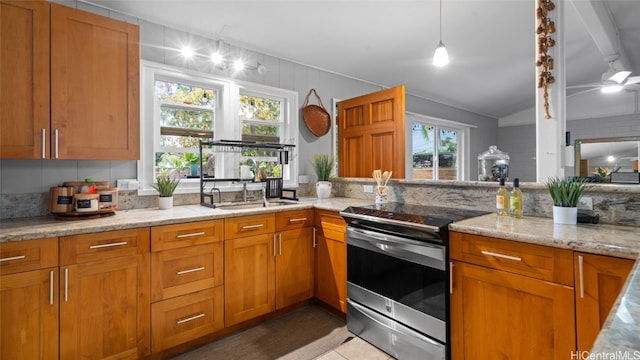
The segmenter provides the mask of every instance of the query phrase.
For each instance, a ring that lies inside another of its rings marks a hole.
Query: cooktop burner
[[[396,232],[399,231],[406,232],[400,228],[412,228],[431,232],[437,234],[441,237],[446,237],[448,226],[449,223],[489,213],[482,211],[431,206],[397,203],[387,203],[364,206],[351,206],[344,210],[340,213],[349,224],[364,227]]]

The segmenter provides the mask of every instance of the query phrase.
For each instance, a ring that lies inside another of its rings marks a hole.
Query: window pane
[[[200,164],[199,153],[181,153],[155,152],[155,168],[154,177],[159,175],[160,171],[168,172],[172,178],[195,178],[200,176]],[[206,154],[205,152],[203,162],[204,172],[205,176],[213,176],[215,167],[215,158],[213,154]]]
[[[457,140],[457,135],[456,131],[443,129],[439,129],[439,143],[438,150],[439,154],[438,158],[439,162],[438,175],[439,180],[457,180],[457,149],[458,145]]]
[[[251,141],[261,142],[278,143],[280,142],[280,126],[276,125],[259,125],[253,124],[243,123],[242,128],[242,140]]]
[[[431,126],[415,123],[412,126],[412,138],[413,148],[412,152],[413,162],[413,179],[433,179],[433,164],[434,142],[434,128]]]
[[[281,101],[253,96],[245,95],[240,95],[240,109],[239,114],[241,119],[266,121],[275,122],[280,121],[281,107]]]
[[[190,110],[165,106],[161,106],[160,112],[161,122],[161,126],[172,127],[195,129],[204,129],[208,130],[212,129],[214,113],[212,111]]]
[[[197,87],[178,83],[156,80],[155,84],[156,84],[155,90],[157,99],[162,102],[169,102],[179,104],[186,104],[207,107],[213,109],[215,108],[215,94],[214,90]]]

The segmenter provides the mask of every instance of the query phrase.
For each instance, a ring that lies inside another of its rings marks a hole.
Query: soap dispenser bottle
[[[497,192],[496,197],[496,208],[498,216],[505,216],[509,214],[509,194],[505,186],[505,179],[500,177],[500,186]]]
[[[513,182],[513,188],[509,195],[509,212],[512,217],[517,218],[523,218],[523,210],[522,193],[519,187],[519,179],[515,178]]]

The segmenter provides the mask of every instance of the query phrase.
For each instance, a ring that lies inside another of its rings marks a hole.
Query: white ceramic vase
[[[322,199],[329,198],[331,194],[332,186],[332,184],[328,181],[318,181],[316,184],[316,189],[317,197],[318,199]]]
[[[568,224],[572,225],[577,224],[577,207],[567,207],[553,206],[553,219],[554,223],[559,224]]]
[[[170,209],[173,207],[173,197],[159,197],[159,207],[161,210],[165,210]]]

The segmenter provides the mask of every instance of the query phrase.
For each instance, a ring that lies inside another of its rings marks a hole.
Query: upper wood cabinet
[[[11,58],[3,55],[0,68],[2,92],[0,129],[2,140],[0,157],[23,159],[64,159],[131,160],[139,159],[139,26],[71,8],[42,1],[8,2],[2,1],[2,14],[1,50],[3,54],[12,54]]]
[[[50,97],[49,88],[50,74],[49,59],[50,55],[49,38],[49,3],[42,1],[3,1],[0,4],[0,78],[0,158],[15,158],[30,159],[50,157],[49,137],[50,133]]]
[[[338,102],[339,148],[338,175],[342,177],[371,177],[373,169],[393,170],[393,178],[404,178],[405,172],[405,89],[404,85]]]
[[[578,351],[589,351],[593,345],[627,278],[634,264],[633,260],[576,252],[574,256],[574,261],[576,290],[575,294],[577,339]]]

